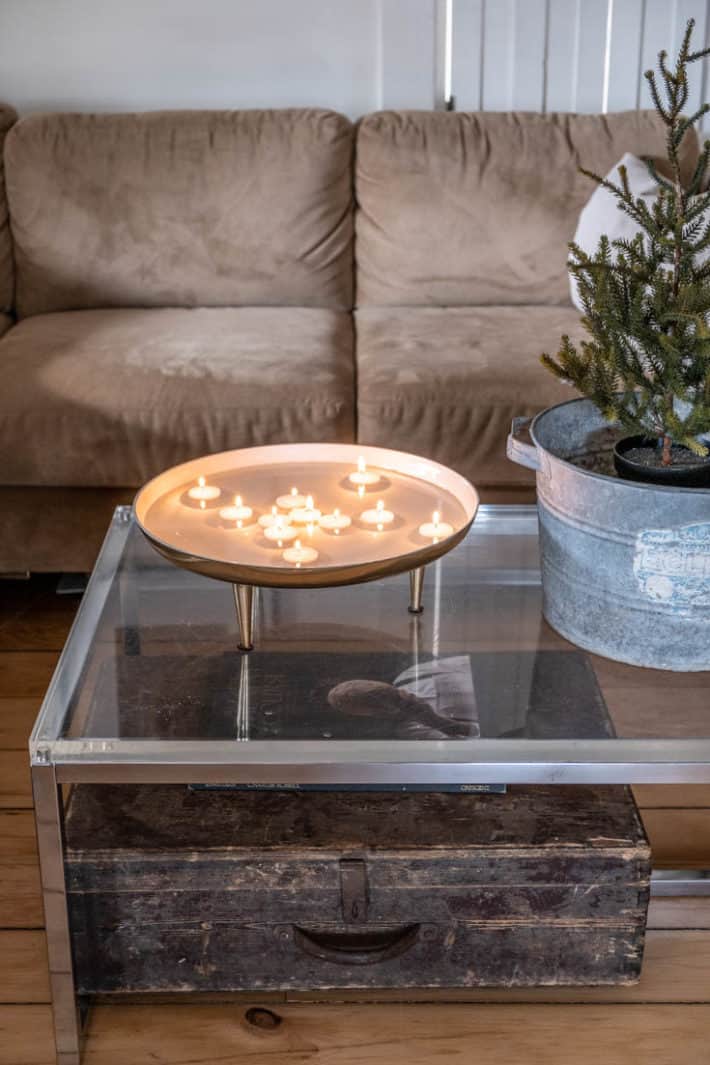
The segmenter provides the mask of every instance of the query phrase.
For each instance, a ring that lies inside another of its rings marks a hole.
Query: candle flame
[[[384,510],[384,502],[383,500],[379,500],[376,505],[376,510],[380,512]]]
[[[364,456],[359,456],[357,463],[358,473],[362,473],[366,472],[366,464]]]
[[[294,545],[295,549],[300,550],[301,550],[301,543],[300,539],[296,539]]]
[[[271,509],[271,512],[273,516],[276,516],[278,512],[277,510],[277,506],[275,505],[273,505]]]
[[[235,505],[239,507],[243,506],[242,505],[242,498],[240,495],[236,495],[234,501]]]
[[[297,487],[292,487],[290,494],[295,497],[297,494],[298,496],[298,491]]]
[[[308,495],[307,497],[306,504],[306,509],[311,510],[313,509],[314,505],[314,501],[312,495]]]
[[[206,483],[205,477],[203,476],[199,476],[198,479],[198,486],[200,487],[204,487]]]
[[[440,512],[435,510],[433,513],[432,517],[433,525],[438,526],[440,522]]]
[[[339,508],[336,507],[333,513],[335,517],[339,517],[340,516],[340,512]]]

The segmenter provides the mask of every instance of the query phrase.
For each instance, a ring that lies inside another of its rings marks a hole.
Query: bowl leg
[[[425,567],[423,566],[410,571],[409,575],[410,583],[410,603],[408,608],[410,613],[419,614],[423,612],[422,598]]]
[[[253,649],[254,596],[254,586],[239,584],[233,584],[233,590],[239,625],[239,641],[238,646],[240,650],[247,652]]]

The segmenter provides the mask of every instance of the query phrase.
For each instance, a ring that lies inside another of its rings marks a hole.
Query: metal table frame
[[[49,967],[58,1065],[80,1065],[83,1021],[89,1004],[78,1000],[75,989],[64,864],[64,809],[62,786],[77,783],[283,783],[285,763],[275,755],[289,751],[291,782],[328,783],[397,782],[432,783],[449,781],[455,765],[457,781],[477,783],[569,784],[710,783],[710,740],[534,740],[535,759],[515,749],[521,741],[488,739],[455,742],[456,759],[439,741],[399,741],[399,758],[392,759],[391,745],[381,741],[358,742],[358,751],[334,764],[328,760],[329,741],[313,742],[305,753],[287,741],[255,741],[230,749],[221,741],[140,741],[140,749],[121,756],[104,741],[59,740],[63,701],[79,679],[80,663],[69,649],[90,636],[103,609],[122,545],[108,537],[43,703],[30,740],[31,771],[48,948]],[[710,870],[655,872],[652,881],[652,895],[710,895]],[[119,507],[113,522],[127,527],[131,520],[131,507]],[[407,758],[408,745],[417,756],[415,760]]]

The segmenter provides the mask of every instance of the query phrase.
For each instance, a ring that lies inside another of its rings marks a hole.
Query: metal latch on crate
[[[339,864],[340,874],[341,904],[344,921],[349,924],[367,923],[368,909],[368,886],[366,862],[362,859],[342,859]]]

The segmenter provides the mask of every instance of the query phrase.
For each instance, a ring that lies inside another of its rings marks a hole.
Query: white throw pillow
[[[590,199],[581,212],[574,240],[587,255],[595,255],[601,236],[605,234],[612,243],[617,238],[632,239],[643,230],[625,211],[618,209],[618,199],[611,192],[602,186],[597,186]],[[646,162],[627,152],[605,177],[616,185],[621,185],[618,169],[622,165],[626,167],[630,192],[636,199],[641,198],[651,207],[657,196],[659,187],[649,172]],[[576,279],[570,273],[570,290],[572,302],[578,310],[584,311],[578,292]],[[710,255],[710,251],[701,254],[700,261],[705,261]],[[710,219],[710,212],[706,212],[705,223]]]

